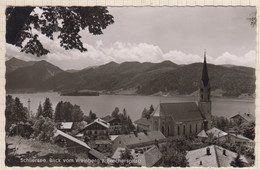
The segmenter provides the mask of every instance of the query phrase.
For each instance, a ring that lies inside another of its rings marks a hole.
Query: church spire
[[[209,80],[207,67],[206,58],[206,49],[204,52],[204,61],[202,75],[202,79],[201,80],[203,81],[203,85],[206,86],[208,85]]]

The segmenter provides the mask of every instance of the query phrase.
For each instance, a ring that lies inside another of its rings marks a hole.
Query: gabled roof
[[[88,124],[83,128],[85,129],[87,127],[93,125],[91,124],[97,123],[105,127],[105,128],[109,128],[110,125],[108,125],[110,124],[105,121],[99,118],[96,119],[96,120]]]
[[[242,135],[238,134],[230,134],[230,135],[235,137],[239,139],[245,140],[249,142],[254,142],[254,141]]]
[[[100,160],[106,160],[107,157],[103,154],[94,149],[91,149],[89,152],[89,154],[93,155],[95,157]]]
[[[188,151],[186,157],[189,163],[189,166],[192,167],[228,167],[232,166],[230,164],[237,155],[237,153],[231,151],[216,145],[212,145],[210,146],[204,147],[199,149]],[[242,162],[248,163],[248,162],[244,156],[242,154],[240,158],[244,161]],[[210,150],[210,155],[208,155],[207,156],[206,151],[208,147]],[[223,154],[223,150],[226,150],[226,155]],[[201,166],[200,164],[200,160],[202,164]]]
[[[159,112],[160,116],[171,116],[174,120],[176,122],[188,121],[203,120],[201,113],[198,108],[197,104],[194,102],[183,102],[181,103],[160,103],[160,107],[159,107],[158,106],[154,112],[155,113],[159,114],[157,113]],[[157,110],[159,109],[159,111]]]
[[[247,113],[241,113],[237,114],[229,119],[232,119],[238,116],[242,117],[244,119],[249,122],[254,122],[255,120],[255,116],[251,114]]]
[[[130,152],[135,160],[142,166],[148,167],[152,167],[154,165],[162,158],[162,154],[157,146],[153,145],[151,148],[146,151],[143,152],[145,153],[135,153],[135,149],[130,149]],[[125,151],[125,148],[118,147],[114,153],[112,157],[114,159],[120,159],[121,155],[121,153]]]
[[[133,122],[136,124],[139,125],[150,126],[152,123],[151,119],[143,118],[141,118]]]
[[[60,122],[60,126],[59,129],[66,130],[68,130],[72,128],[73,124],[73,122]]]
[[[91,149],[86,143],[70,135],[59,130],[58,129],[54,135],[54,137],[56,137],[60,135],[60,136],[64,136],[63,137],[68,139],[84,147],[88,149]]]
[[[213,128],[206,131],[206,132],[209,136],[210,133],[213,134],[214,137],[219,138],[223,136],[225,136],[229,134],[217,128],[213,127]]]
[[[121,135],[120,135],[114,140],[117,140],[119,138],[122,142],[123,143],[127,146],[135,145],[137,144],[149,142],[157,140],[158,141],[166,138],[165,137],[160,131],[150,131],[145,133],[147,133],[147,135],[143,132],[137,133],[137,137],[135,134]]]
[[[208,136],[205,131],[206,130],[202,130],[197,136],[203,138],[208,138]]]

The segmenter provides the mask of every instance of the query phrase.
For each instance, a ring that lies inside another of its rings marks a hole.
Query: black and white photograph
[[[256,76],[255,72],[256,60],[256,7],[250,6],[212,6],[176,7],[172,6],[156,7],[129,7],[92,6],[87,7],[73,6],[66,7],[58,6],[8,6],[5,11],[6,18],[5,93],[5,166],[12,167],[168,167],[255,167],[255,120]]]

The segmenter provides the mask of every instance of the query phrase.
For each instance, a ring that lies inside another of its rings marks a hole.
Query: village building
[[[73,127],[74,123],[72,122],[58,122],[57,125],[58,123],[57,129],[58,129],[64,132],[69,133],[67,132],[72,132]]]
[[[197,134],[203,129],[207,130],[207,129],[211,128],[212,124],[211,105],[211,100],[210,95],[211,91],[206,60],[206,53],[204,53],[204,61],[201,80],[200,84],[199,89],[200,94],[198,104],[194,102],[170,103],[161,103],[156,107],[154,111],[151,115],[152,122],[151,126],[151,130],[161,131],[166,137],[171,136],[187,136]]]
[[[79,137],[83,136],[84,140],[87,142],[91,140],[107,140],[109,137],[109,123],[108,123],[103,120],[99,118],[97,118],[97,119],[90,123],[85,126],[84,129],[79,132],[76,136]]]
[[[88,145],[84,142],[70,135],[59,130],[57,130],[54,135],[54,139],[55,141],[59,146],[67,148],[69,151],[76,152],[83,152],[87,154],[88,154],[89,150],[91,150],[90,146]]]
[[[119,118],[113,117],[109,115],[103,118],[102,119],[108,123],[110,124],[109,130],[109,134],[114,135],[121,134],[123,133],[122,128],[123,125],[122,124],[121,120]]]
[[[118,147],[131,149],[139,147],[144,147],[156,144],[156,145],[165,141],[165,136],[159,131],[150,131],[148,132],[141,132],[132,134],[124,135],[119,135],[113,142],[113,151],[115,151]]]
[[[206,131],[207,136],[209,137],[211,134],[213,138],[217,139],[218,144],[219,143],[223,143],[227,141],[228,141],[228,133],[225,132],[215,127],[212,128]]]
[[[145,118],[141,118],[133,122],[137,125],[137,129],[139,129],[139,131],[143,131],[144,130],[149,131],[151,128],[152,120],[150,119]]]
[[[232,166],[229,164],[237,157],[237,153],[231,151],[216,145],[212,145],[210,146],[204,147],[199,149],[193,150],[187,152],[186,158],[188,161],[190,167],[228,167]],[[240,157],[241,160],[247,165],[248,165],[248,161],[246,159],[242,154]]]
[[[241,113],[237,114],[229,119],[232,120],[230,121],[236,122],[240,124],[242,123],[246,123],[255,122],[255,116],[249,113]]]
[[[245,146],[249,148],[253,148],[255,147],[255,143],[254,140],[252,140],[242,135],[238,134],[228,134],[228,140],[230,143],[237,144],[241,146]]]
[[[133,157],[135,163],[136,161],[137,165],[145,167],[150,167],[155,166],[160,164],[162,159],[162,154],[157,146],[153,145],[148,149],[146,150],[141,149],[143,148],[130,149],[130,152]],[[120,160],[121,159],[121,155],[124,151],[125,153],[125,148],[118,147],[112,156],[112,159],[116,160]]]

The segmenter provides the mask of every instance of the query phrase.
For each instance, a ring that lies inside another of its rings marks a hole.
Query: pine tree
[[[38,107],[36,117],[39,118],[42,114],[43,116],[43,111],[42,107],[41,102],[40,102]]]
[[[53,115],[52,103],[51,103],[49,98],[46,98],[45,102],[43,104],[43,117],[50,117],[48,118],[52,119]]]
[[[117,106],[114,111],[112,113],[112,117],[118,118],[119,114],[119,108]]]
[[[14,106],[15,118],[17,121],[25,121],[27,119],[27,115],[26,110],[23,106],[23,105],[20,101],[20,99],[16,97],[14,102]]]

